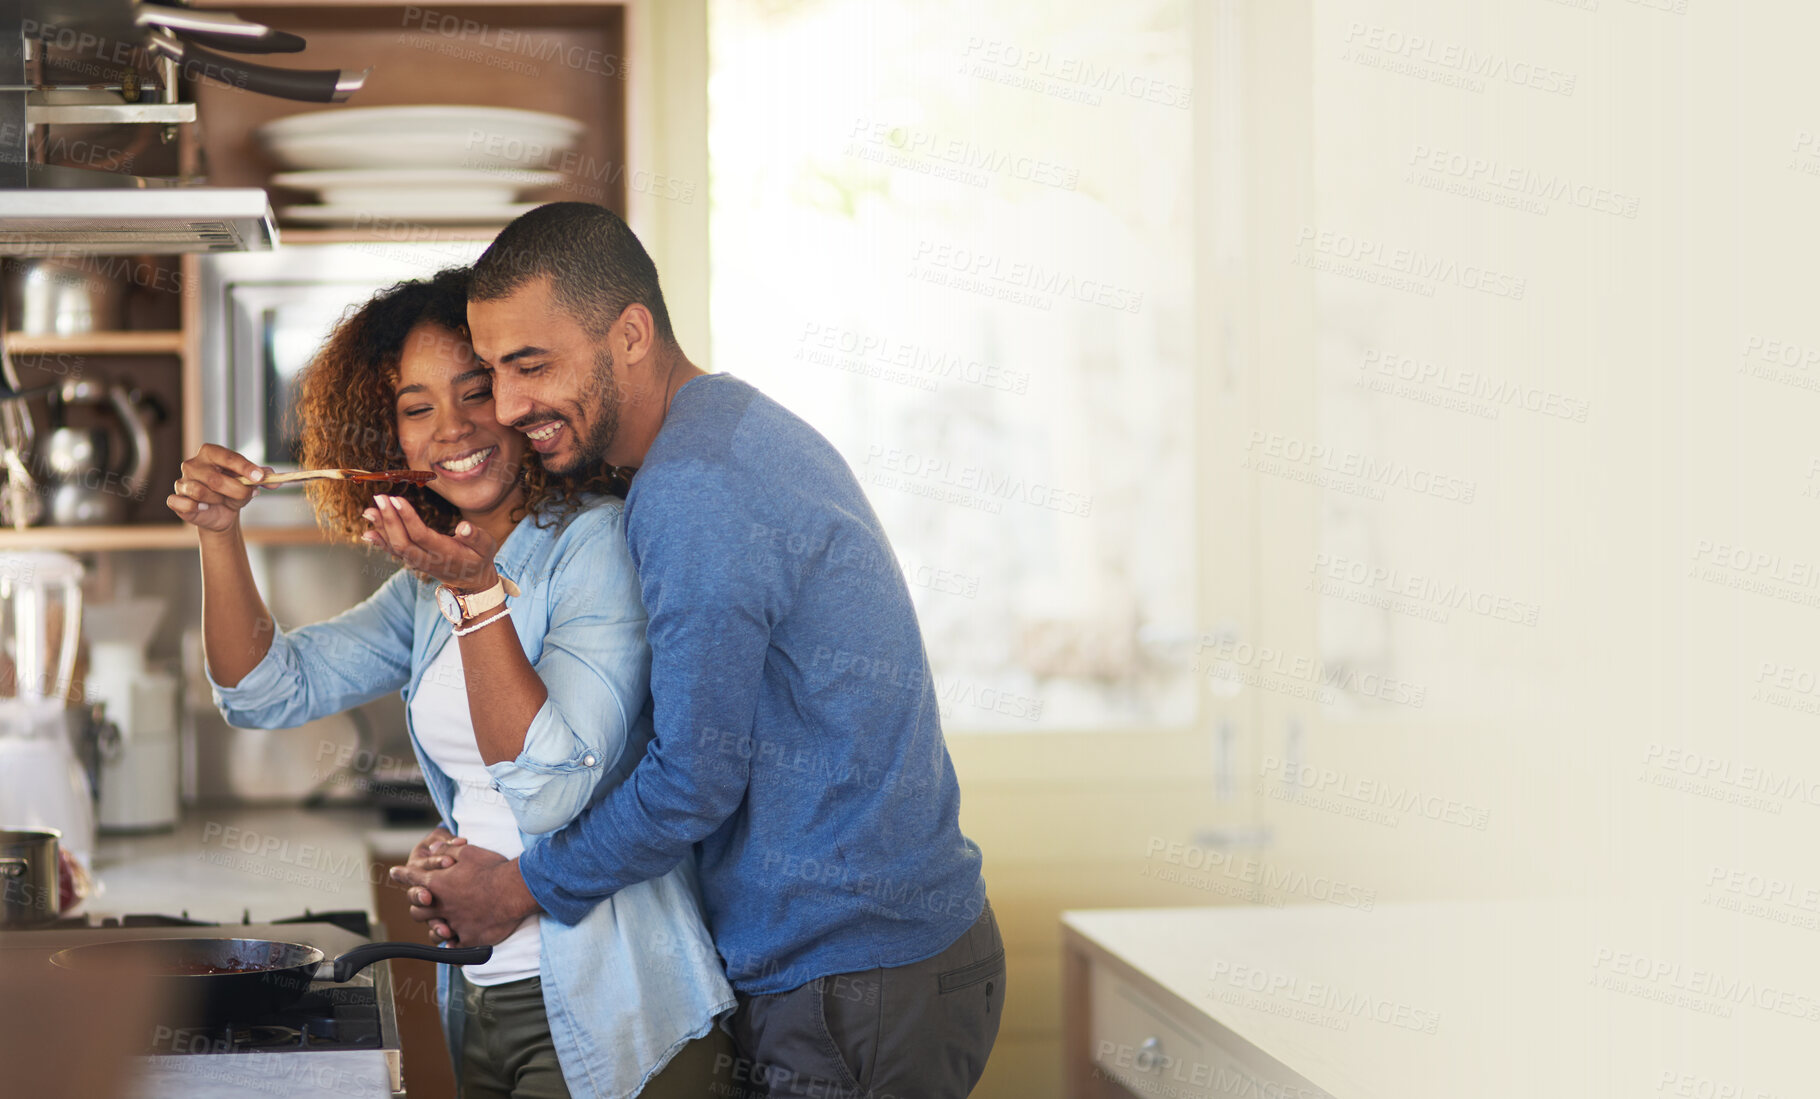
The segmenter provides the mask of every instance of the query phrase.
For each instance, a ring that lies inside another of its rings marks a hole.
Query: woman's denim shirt
[[[548,692],[516,759],[489,765],[494,790],[510,804],[527,848],[571,820],[630,773],[652,738],[646,617],[625,537],[623,502],[605,499],[557,526],[540,529],[532,518],[519,523],[499,549],[495,566],[519,586],[509,618]],[[703,921],[692,859],[686,859],[666,875],[625,888],[573,926],[542,920],[540,976],[550,1027],[568,1088],[577,1096],[632,1096],[685,1042],[701,1036],[735,1000]],[[215,703],[229,723],[252,728],[290,728],[401,689],[407,706],[452,630],[435,606],[434,586],[401,569],[370,599],[331,620],[276,634],[263,660],[234,688],[214,687]],[[445,827],[456,830],[451,811],[456,785],[425,753],[414,727],[410,739]],[[461,1009],[449,996],[449,967],[439,967],[439,998],[451,1051],[461,1050]]]

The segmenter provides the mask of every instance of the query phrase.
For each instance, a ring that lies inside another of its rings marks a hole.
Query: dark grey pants
[[[977,922],[939,955],[910,965],[828,976],[783,993],[753,996],[739,994],[731,1028],[744,1060],[732,1070],[736,1081],[721,1094],[759,1099],[810,1097],[817,1099],[964,1099],[979,1080],[997,1035],[1005,996],[1005,951],[989,902]]]

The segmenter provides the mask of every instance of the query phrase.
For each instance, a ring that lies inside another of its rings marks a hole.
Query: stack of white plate
[[[272,184],[319,193],[319,205],[285,207],[278,212],[286,220],[334,224],[378,217],[447,224],[506,221],[535,205],[515,202],[525,192],[561,182],[561,173],[550,169],[579,138],[585,126],[578,120],[543,112],[479,106],[402,106],[321,110],[279,118],[258,128],[255,134],[271,156],[288,171],[272,176]]]

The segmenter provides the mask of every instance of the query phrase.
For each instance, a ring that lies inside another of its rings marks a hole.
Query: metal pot
[[[7,263],[4,278],[6,314],[14,331],[37,335],[68,335],[124,328],[128,283],[106,273],[94,257],[18,259]]]
[[[60,833],[53,829],[0,829],[0,929],[29,928],[53,921],[58,917],[60,883],[58,850]]]

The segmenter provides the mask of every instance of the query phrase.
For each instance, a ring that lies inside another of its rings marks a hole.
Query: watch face
[[[439,609],[444,618],[452,625],[458,625],[463,617],[463,610],[454,592],[446,587],[438,587],[436,597]]]

